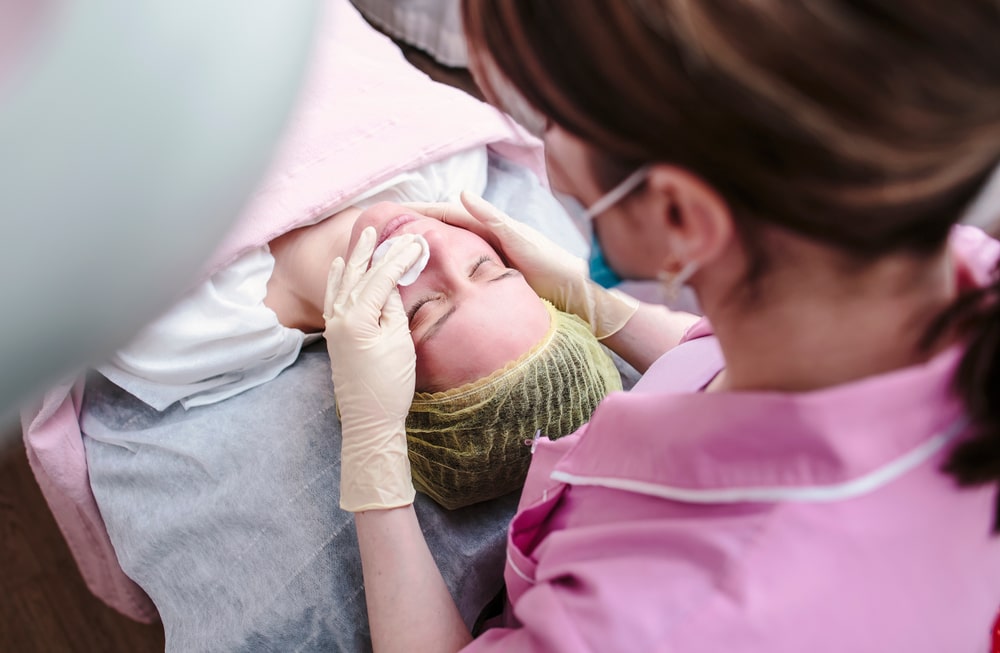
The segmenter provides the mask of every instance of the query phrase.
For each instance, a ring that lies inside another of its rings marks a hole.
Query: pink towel
[[[503,157],[528,166],[544,179],[544,161],[540,143],[492,108],[455,89],[435,83],[409,65],[393,42],[370,27],[346,0],[327,0],[310,72],[295,113],[269,171],[233,228],[202,271],[206,277],[244,253],[295,227],[324,218],[350,198],[401,172],[484,143]],[[21,411],[24,439],[30,465],[90,590],[109,605],[137,621],[152,622],[158,617],[151,600],[121,570],[90,488],[79,422],[83,380],[52,388],[38,404]]]

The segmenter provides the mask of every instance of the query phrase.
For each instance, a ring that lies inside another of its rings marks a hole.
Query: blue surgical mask
[[[600,246],[598,237],[593,227],[594,218],[606,211],[623,199],[644,181],[648,173],[648,166],[642,166],[627,177],[583,212],[582,217],[590,227],[591,235],[591,245],[589,261],[589,273],[592,280],[605,288],[609,288],[619,284],[623,280],[608,265]]]
[[[591,229],[592,234],[589,261],[589,275],[592,280],[604,288],[610,288],[615,286],[624,281],[610,267],[606,262],[595,231]]]

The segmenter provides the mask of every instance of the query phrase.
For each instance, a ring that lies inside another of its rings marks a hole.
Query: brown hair
[[[701,176],[726,199],[749,251],[762,255],[754,236],[756,226],[773,225],[834,246],[861,263],[891,252],[933,253],[943,248],[950,230],[1000,161],[1000,6],[995,0],[970,0],[958,3],[815,0],[810,2],[706,0],[463,0],[463,15],[474,67],[493,101],[504,90],[490,83],[510,84],[538,111],[601,152],[591,165],[602,183],[641,162],[669,161]],[[968,348],[954,383],[974,421],[974,433],[953,452],[946,469],[966,485],[1000,480],[1000,407],[989,399],[1000,395],[1000,283],[962,297],[944,319],[967,330]]]

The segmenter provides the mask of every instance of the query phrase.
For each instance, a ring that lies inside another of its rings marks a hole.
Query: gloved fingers
[[[459,220],[457,221],[468,220],[470,217],[461,205],[451,202],[432,202],[406,201],[399,205],[412,210],[426,217],[432,218],[454,226],[461,226],[452,221]]]
[[[463,192],[460,197],[464,205],[471,215],[485,225],[501,242],[505,250],[515,245],[521,255],[527,255],[533,251],[549,257],[563,254],[570,256],[564,249],[535,228],[512,218],[484,199],[470,193]]]
[[[398,328],[402,326],[408,329],[405,311],[395,289],[401,276],[415,263],[422,253],[423,247],[413,235],[403,235],[393,242],[386,254],[376,265],[367,270],[369,263],[364,256],[373,250],[375,229],[371,228],[363,232],[354,251],[346,263],[339,257],[331,264],[324,301],[324,318],[329,339],[336,338],[335,331],[342,336],[348,331],[358,334],[366,333],[370,338],[386,327]]]
[[[502,211],[481,197],[467,191],[463,191],[460,195],[460,199],[463,205],[472,217],[482,224],[493,230],[502,227],[510,227],[514,221]]]
[[[403,235],[393,242],[385,256],[365,274],[358,284],[358,298],[363,298],[372,312],[379,311],[385,316],[387,303],[393,294],[398,296],[398,292],[392,292],[397,288],[399,280],[408,269],[415,263],[422,253],[423,249],[420,243],[411,235]]]
[[[345,305],[348,297],[361,280],[368,268],[374,251],[377,238],[375,227],[366,227],[361,233],[357,242],[346,263],[340,288],[334,300],[334,307]],[[327,315],[333,315],[332,311]]]
[[[405,308],[398,290],[394,287],[390,293],[383,307],[381,322],[383,329],[391,331],[397,329],[409,334],[409,321],[406,314]],[[408,341],[412,342],[408,337]]]
[[[473,194],[463,191],[460,196],[463,205],[452,203],[423,203],[417,202],[403,203],[407,207],[428,217],[434,218],[447,224],[473,232],[497,248],[510,231],[517,231],[518,222],[508,216],[502,211],[485,200]]]
[[[501,210],[484,199],[472,193],[462,192],[460,196],[463,205],[472,217],[481,225],[483,230],[491,234],[503,245],[514,245],[518,242],[523,243],[549,242],[541,233],[519,221],[512,218]]]
[[[545,247],[555,246],[547,237],[535,229],[511,217],[481,197],[467,192],[462,192],[460,198],[464,206],[471,216],[481,225],[480,230],[492,234],[500,244],[510,246],[519,243],[521,247],[526,244]]]
[[[462,206],[451,203],[425,203],[415,202],[403,203],[409,208],[425,216],[439,220],[446,224],[470,231],[481,237],[497,250],[504,253],[507,246],[516,245],[510,239],[519,238],[529,241],[544,239],[541,234],[512,218],[484,199],[474,194],[463,191],[460,196]]]
[[[453,203],[405,202],[404,206],[424,216],[438,220],[446,224],[470,231],[489,241],[493,240],[492,235],[484,224],[466,210],[463,206]]]
[[[331,263],[325,293],[323,313],[324,322],[329,321],[334,314],[334,307],[342,284],[345,267],[345,260],[341,257],[336,257]]]
[[[460,197],[465,206],[452,203],[427,203],[415,202],[403,203],[409,208],[427,217],[433,218],[452,226],[464,229],[477,235],[488,243],[507,259],[510,253],[506,251],[510,235],[518,232],[514,226],[518,223],[481,198],[463,191]],[[469,208],[471,203],[475,210]],[[507,263],[514,263],[508,259]]]

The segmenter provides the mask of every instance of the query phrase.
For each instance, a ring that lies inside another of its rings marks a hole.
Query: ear
[[[700,177],[686,170],[666,164],[655,164],[650,169],[647,179],[648,198],[654,203],[653,208],[666,237],[664,241],[669,243],[670,255],[680,266],[693,261],[703,267],[719,257],[730,245],[735,233],[732,215],[727,203],[717,191]]]

